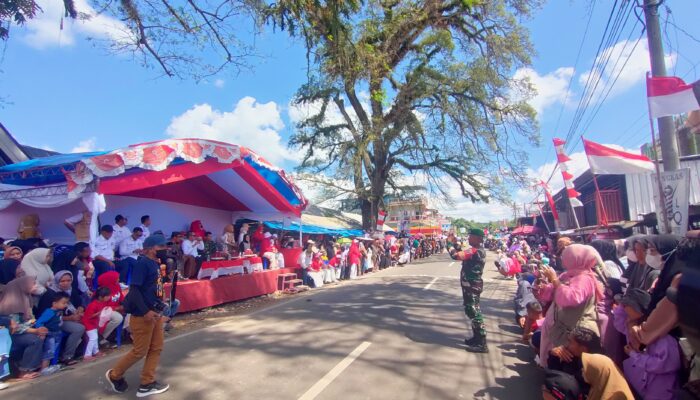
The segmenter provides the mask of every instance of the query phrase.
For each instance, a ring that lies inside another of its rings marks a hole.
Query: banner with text
[[[661,191],[663,195],[662,199],[659,198],[658,190],[654,190],[654,198],[657,209],[658,226],[663,227],[663,218],[661,213],[666,216],[671,229],[671,233],[679,235],[685,235],[688,227],[689,201],[690,170],[686,168],[673,171],[665,171],[661,173]],[[657,183],[657,178],[656,174],[652,174],[652,180]]]

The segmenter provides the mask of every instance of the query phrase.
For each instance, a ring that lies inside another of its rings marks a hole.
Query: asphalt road
[[[467,353],[461,341],[471,333],[462,309],[458,277],[459,263],[454,263],[444,254],[406,267],[394,268],[366,276],[359,280],[317,290],[247,315],[235,317],[220,324],[167,339],[159,371],[159,380],[171,384],[170,392],[153,398],[178,399],[279,399],[302,400],[325,399],[460,399],[483,398],[528,400],[539,399],[539,370],[529,361],[529,349],[518,341],[519,335],[513,321],[512,300],[516,283],[498,278],[492,263],[488,262],[482,304],[486,320],[491,352],[487,355]],[[30,399],[56,398],[69,399],[105,399],[134,398],[140,370],[138,364],[125,376],[132,387],[126,395],[109,393],[103,374],[121,354],[117,353],[96,362],[78,365],[75,369],[27,384],[18,384],[0,393],[3,398]]]

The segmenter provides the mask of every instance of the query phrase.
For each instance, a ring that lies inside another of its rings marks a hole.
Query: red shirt
[[[108,303],[99,301],[94,299],[87,307],[81,321],[87,331],[95,329],[103,330],[105,327],[98,327],[99,321],[99,314],[104,308],[108,307]]]

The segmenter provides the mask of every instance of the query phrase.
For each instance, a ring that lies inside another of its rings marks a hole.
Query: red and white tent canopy
[[[183,213],[184,205],[199,210],[198,214],[209,215],[216,225],[227,224],[238,218],[273,219],[298,218],[308,203],[300,190],[282,170],[273,166],[249,149],[226,143],[197,139],[174,139],[136,145],[108,152],[53,156],[11,165],[0,168],[0,208],[9,210],[13,203],[20,203],[31,208],[52,208],[63,207],[82,197],[84,204],[74,204],[72,208],[90,209],[94,215],[103,212],[106,201],[107,218],[114,212],[131,212],[133,226],[135,217],[162,209]],[[4,211],[2,220],[7,219],[8,212]],[[27,212],[26,208],[20,207],[21,212]],[[193,219],[197,214],[186,216]],[[60,215],[65,218],[71,215]]]

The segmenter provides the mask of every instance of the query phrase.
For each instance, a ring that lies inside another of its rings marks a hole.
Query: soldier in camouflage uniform
[[[462,266],[460,276],[460,280],[463,296],[463,302],[466,316],[471,320],[473,333],[472,338],[465,341],[467,351],[479,353],[484,353],[488,352],[484,322],[480,307],[480,296],[483,289],[483,282],[482,275],[485,263],[486,253],[482,246],[484,235],[483,230],[477,229],[470,229],[468,238],[471,249],[463,251],[459,248],[452,248],[449,253],[453,259],[462,261]]]

